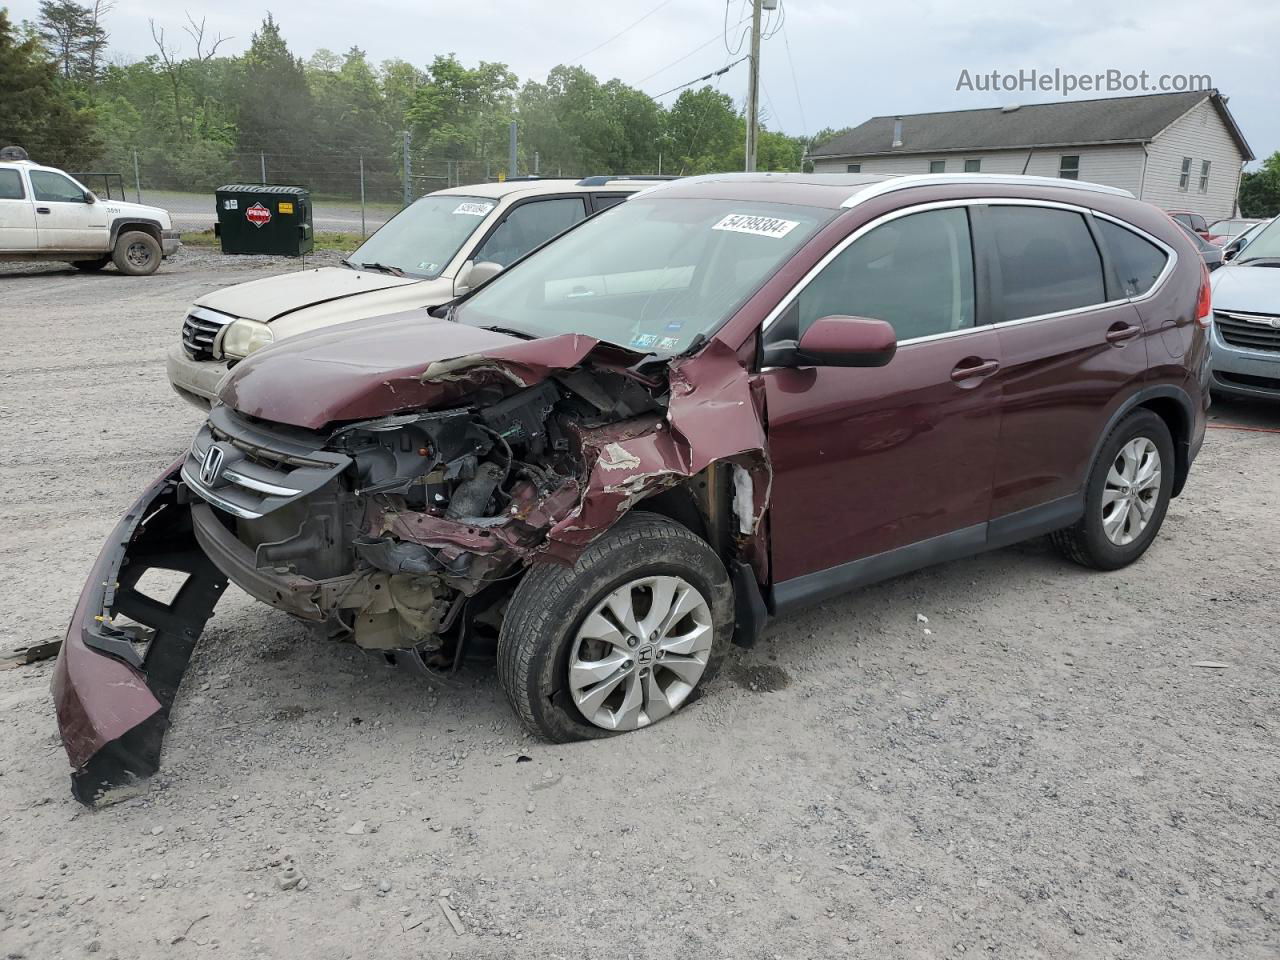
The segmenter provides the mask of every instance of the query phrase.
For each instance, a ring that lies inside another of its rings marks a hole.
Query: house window
[[[1198,189],[1200,193],[1207,193],[1209,181],[1211,161],[1203,159],[1200,172],[1199,185]]]
[[[981,166],[981,159],[966,159],[964,162],[964,172],[980,172]]]
[[[1079,163],[1080,159],[1079,155],[1065,155],[1060,156],[1059,177],[1064,179],[1079,180]]]
[[[1179,191],[1188,191],[1192,159],[1185,156],[1182,160],[1178,187]]]
[[[929,170],[930,174],[945,173],[945,160],[932,160],[929,165]]]
[[[846,172],[851,173],[861,173],[861,163],[849,163],[846,168]]]

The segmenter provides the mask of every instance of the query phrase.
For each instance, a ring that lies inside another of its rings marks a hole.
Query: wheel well
[[[162,241],[161,229],[153,223],[126,221],[121,223],[116,227],[112,242],[114,247],[114,243],[123,233],[130,231],[135,231],[144,232],[150,235],[158,242]]]
[[[709,535],[707,520],[689,488],[683,484],[659,492],[637,503],[633,508],[660,515],[688,529],[714,546],[716,544]]]
[[[1172,397],[1155,397],[1141,403],[1134,409],[1149,409],[1164,421],[1169,430],[1174,442],[1175,456],[1175,472],[1172,495],[1177,496],[1183,488],[1189,471],[1190,461],[1190,423],[1186,412],[1181,404]]]

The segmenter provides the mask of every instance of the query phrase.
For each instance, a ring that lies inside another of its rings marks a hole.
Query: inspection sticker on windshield
[[[484,216],[489,213],[494,205],[481,202],[462,202],[451,212],[455,215],[463,215]]]
[[[712,227],[712,229],[743,233],[760,236],[779,238],[786,236],[791,230],[798,226],[800,222],[763,216],[740,214],[730,214]]]

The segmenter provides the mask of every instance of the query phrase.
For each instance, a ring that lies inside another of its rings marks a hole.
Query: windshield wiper
[[[534,335],[526,332],[500,326],[484,326],[480,328],[525,340],[533,340],[538,338]]]
[[[362,263],[348,260],[342,260],[343,264],[354,269],[370,270],[389,274],[397,276],[404,276],[404,272],[400,268],[375,262],[366,262]]]

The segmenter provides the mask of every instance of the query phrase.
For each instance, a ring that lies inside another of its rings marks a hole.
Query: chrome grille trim
[[[1214,323],[1223,342],[1230,346],[1246,349],[1265,351],[1280,351],[1280,316],[1219,311],[1214,312]]]
[[[215,340],[223,327],[237,318],[201,307],[193,307],[184,320],[181,337],[184,349],[191,358],[197,360],[210,360],[214,358],[213,348]]]

